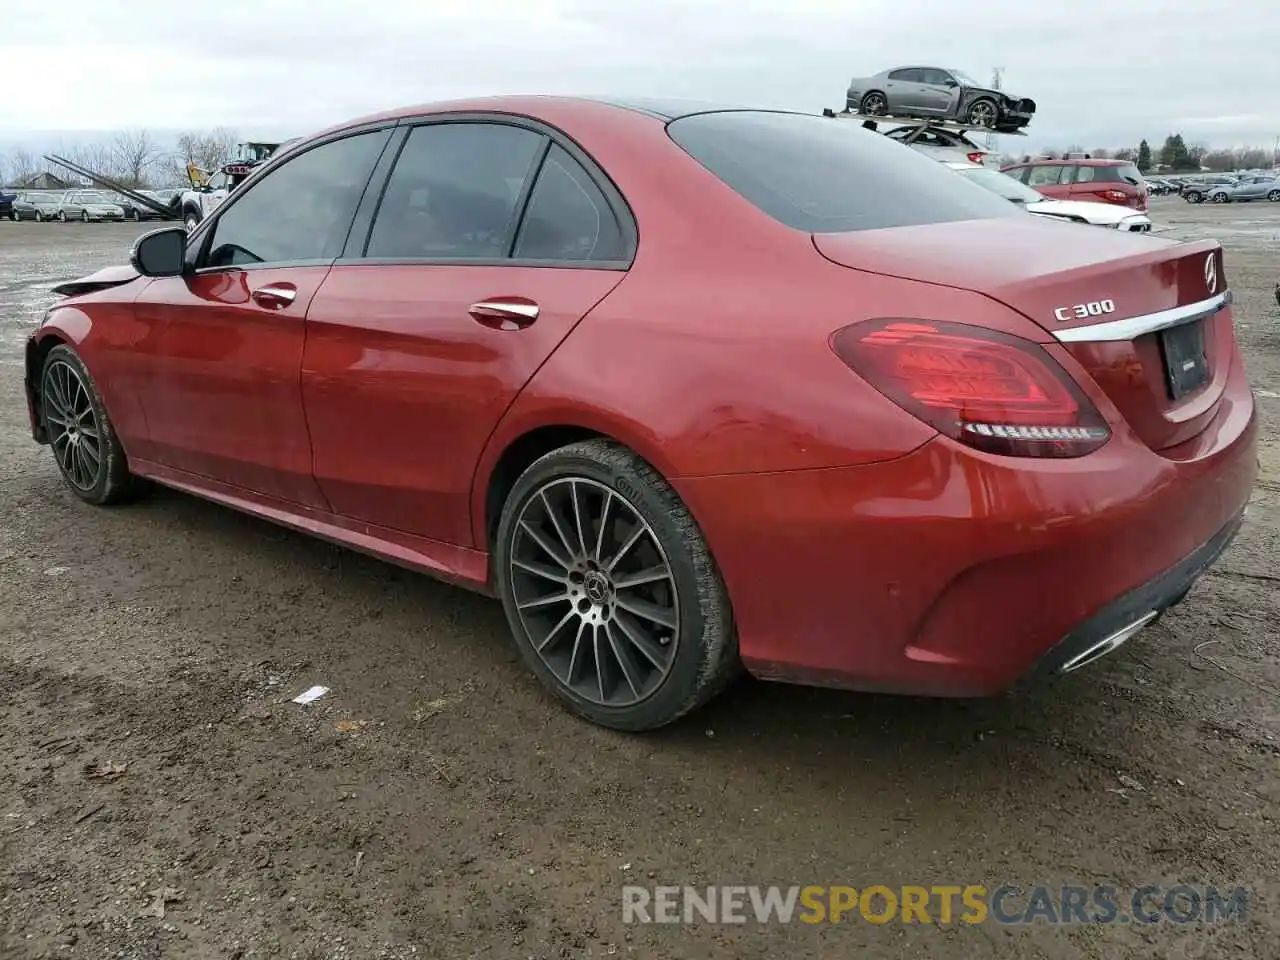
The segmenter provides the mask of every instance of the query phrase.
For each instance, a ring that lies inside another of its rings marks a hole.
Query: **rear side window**
[[[1141,173],[1135,165],[1103,165],[1101,166],[1082,166],[1078,171],[1077,182],[1107,182],[1112,183],[1125,182],[1136,185],[1142,182]]]
[[[460,122],[422,125],[411,131],[385,189],[370,236],[365,256],[372,258],[437,259],[499,259],[508,256],[518,202],[525,182],[542,147],[543,135],[527,129],[499,123]]]
[[[516,259],[580,261],[620,260],[624,258],[623,236],[612,210],[603,195],[581,166],[561,146],[553,145],[546,156],[526,209],[514,253]]]
[[[728,111],[687,116],[669,123],[668,131],[673,140],[707,169],[757,208],[789,227],[811,233],[846,232],[965,220],[1025,215],[1014,206],[981,187],[953,174],[936,160],[853,123],[813,115],[743,111]]]

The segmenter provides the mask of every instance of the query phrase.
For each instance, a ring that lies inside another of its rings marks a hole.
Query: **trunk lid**
[[[1042,342],[1062,345],[1086,371],[1136,433],[1151,449],[1163,450],[1189,440],[1209,424],[1219,404],[1235,346],[1229,299],[1219,305],[1227,289],[1220,246],[1215,240],[1189,243],[1030,216],[1016,219],[978,220],[885,230],[814,235],[814,245],[826,259],[849,268],[979,292],[1026,316],[1046,332]],[[1127,327],[1116,322],[1139,319]]]

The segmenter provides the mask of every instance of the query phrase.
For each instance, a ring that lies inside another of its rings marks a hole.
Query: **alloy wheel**
[[[1280,190],[1273,190],[1268,195],[1268,200],[1272,202],[1280,202]]]
[[[87,388],[77,371],[68,364],[59,360],[49,365],[44,374],[42,391],[45,417],[48,423],[51,445],[63,473],[74,486],[83,491],[90,491],[98,484],[103,467],[103,447],[100,426]]]
[[[581,477],[561,477],[546,482],[527,498],[514,528],[507,574],[521,625],[533,650],[559,683],[586,701],[611,708],[633,706],[657,691],[670,671],[680,639],[679,595],[673,570],[655,531],[624,496],[607,485]]]
[[[861,106],[861,113],[875,116],[887,114],[887,100],[882,94],[876,93],[866,95],[863,100]]]
[[[979,126],[986,127],[993,126],[996,120],[996,112],[994,106],[987,101],[979,101],[970,108],[969,115],[969,121]]]

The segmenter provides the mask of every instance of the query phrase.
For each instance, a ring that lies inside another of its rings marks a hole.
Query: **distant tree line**
[[[1101,148],[1086,151],[1082,146],[1074,145],[1063,151],[1049,147],[1041,152],[1041,156],[1056,159],[1087,153],[1091,158],[1124,160],[1135,163],[1142,173],[1167,172],[1194,172],[1206,169],[1217,172],[1228,172],[1241,169],[1258,169],[1280,166],[1280,151],[1255,146],[1226,149],[1211,149],[1203,144],[1188,145],[1180,133],[1168,135],[1158,152],[1154,151],[1146,139],[1142,140],[1136,148],[1107,149]]]
[[[189,162],[207,170],[217,168],[225,162],[239,139],[238,132],[227,128],[216,128],[211,130],[182,133],[169,149],[160,144],[147,129],[122,131],[101,142],[70,144],[43,152],[56,155],[131,187],[179,185],[187,182],[187,166]],[[45,171],[67,182],[79,182],[82,178],[26,148],[17,148],[7,156],[0,156],[0,184],[24,184]]]

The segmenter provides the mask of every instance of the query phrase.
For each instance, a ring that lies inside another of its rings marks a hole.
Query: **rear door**
[[[958,84],[947,71],[936,68],[925,68],[920,71],[922,80],[920,91],[921,112],[941,116],[949,113]]]
[[[890,72],[886,85],[889,113],[916,113],[922,111],[925,98],[922,71],[916,68],[906,68]]]
[[[346,253],[323,283],[310,309],[302,383],[317,481],[336,513],[375,525],[461,546],[471,546],[470,495],[473,476],[486,441],[520,390],[585,314],[621,281],[634,253],[635,228],[621,199],[580,149],[532,121],[482,116],[430,120],[406,129],[379,204],[362,209]]]

